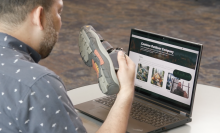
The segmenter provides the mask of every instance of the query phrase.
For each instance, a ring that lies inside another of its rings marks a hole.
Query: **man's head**
[[[182,88],[181,87],[181,82],[179,82],[178,85],[178,87]]]
[[[33,48],[34,49],[43,57],[41,58],[45,58],[49,55],[58,39],[58,34],[60,30],[62,24],[61,19],[61,14],[63,5],[63,1],[61,0],[1,0],[0,3],[0,32],[4,32],[13,36],[22,41]]]

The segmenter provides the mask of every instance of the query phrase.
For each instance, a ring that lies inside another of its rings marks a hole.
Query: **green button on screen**
[[[190,81],[192,78],[191,74],[178,70],[174,70],[173,73],[174,76],[181,79],[185,80]]]

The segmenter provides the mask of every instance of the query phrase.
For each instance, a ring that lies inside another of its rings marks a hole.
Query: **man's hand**
[[[184,91],[183,97],[188,98],[188,94]]]
[[[135,69],[135,65],[133,61],[126,55],[121,51],[118,52],[118,57],[119,69],[117,73],[118,78],[120,85],[120,91],[133,91],[134,87],[134,83]],[[132,90],[128,90],[131,88],[132,86]]]
[[[119,70],[117,74],[119,80],[120,86],[120,90],[118,94],[114,104],[111,109],[105,121],[101,127],[97,132],[98,133],[125,133],[127,128],[127,125],[129,117],[131,106],[133,101],[134,93],[134,81],[135,69],[135,65],[132,60],[121,51],[119,53],[118,51],[118,56]]]

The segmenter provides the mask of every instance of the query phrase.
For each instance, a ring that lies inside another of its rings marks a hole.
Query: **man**
[[[183,97],[188,98],[188,97],[187,93],[183,90],[181,86],[181,82],[179,82],[177,88],[174,90],[174,94],[176,94]]]
[[[27,133],[85,133],[86,131],[71,102],[66,93],[65,88],[62,82],[56,74],[44,67],[37,64],[39,60],[47,57],[52,50],[57,40],[62,23],[61,22],[61,14],[63,6],[63,0],[1,0],[0,3],[0,133],[19,133],[17,132]],[[134,93],[134,81],[135,65],[126,55],[126,59],[121,51],[118,55],[119,66],[119,70],[117,74],[120,84],[120,90],[118,94],[115,103],[110,111],[106,120],[97,132],[102,133],[110,132],[115,133],[125,133]]]

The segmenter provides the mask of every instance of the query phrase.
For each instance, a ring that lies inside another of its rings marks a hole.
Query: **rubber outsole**
[[[80,54],[84,62],[87,66],[92,67],[92,59],[98,65],[99,71],[99,75],[98,79],[99,85],[101,90],[104,94],[109,95],[117,94],[119,91],[119,84],[113,65],[112,61],[107,52],[100,41],[99,36],[93,31],[95,31],[92,26],[83,26],[80,32],[79,39],[79,44]],[[97,51],[103,60],[103,62],[100,62],[100,57],[97,57],[97,52],[95,55],[95,50]],[[104,65],[103,63],[104,61]]]

